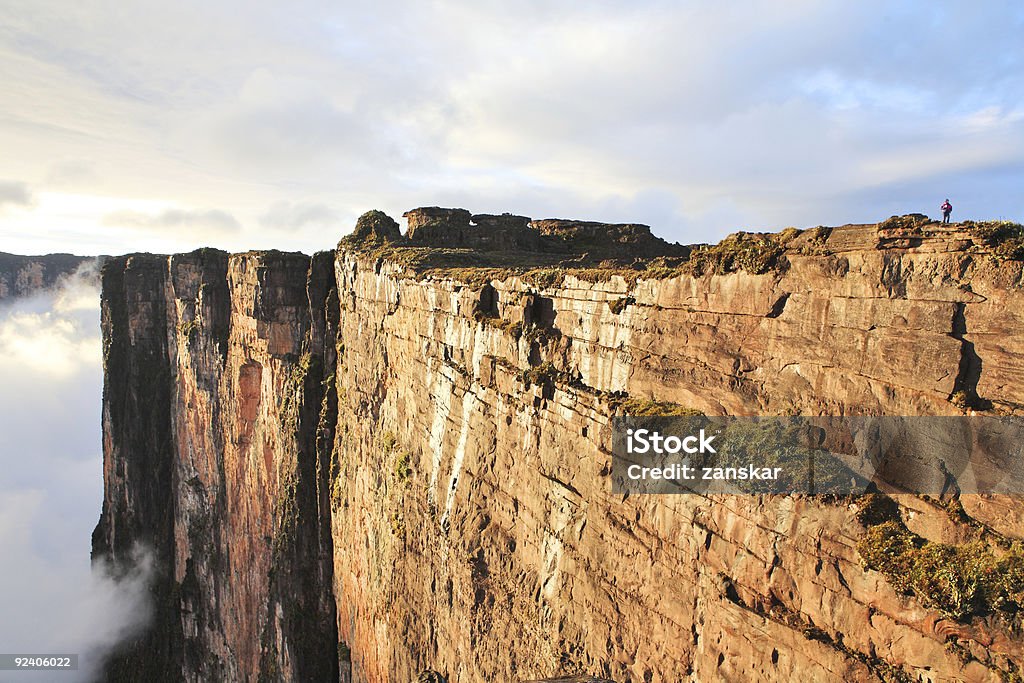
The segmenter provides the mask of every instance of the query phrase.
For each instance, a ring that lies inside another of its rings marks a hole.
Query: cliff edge
[[[623,496],[610,486],[611,416],[627,409],[696,410],[709,414],[934,415],[1024,413],[1024,276],[1019,227],[1006,224],[937,224],[912,215],[875,224],[731,236],[717,245],[671,246],[641,227],[484,214],[435,207],[409,212],[407,234],[380,212],[368,213],[335,251],[309,256],[276,252],[133,255],[110,259],[103,270],[105,500],[93,553],[126,563],[140,542],[156,554],[153,627],[108,663],[109,680],[513,681],[575,676],[650,682],[693,680],[999,681],[1022,675],[1024,648],[1015,603],[976,604],[965,613],[894,581],[863,541],[887,524],[954,550],[983,542],[1012,550],[1024,534],[1024,503],[1004,496],[962,496],[955,505],[917,496],[894,496],[882,519],[862,501],[801,496]]]

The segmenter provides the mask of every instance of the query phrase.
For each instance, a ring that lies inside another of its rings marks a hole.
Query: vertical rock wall
[[[174,532],[176,509],[173,478],[176,456],[172,426],[174,378],[168,338],[167,282],[166,257],[136,256],[114,262],[104,275],[102,312],[103,352],[105,373],[103,399],[104,501],[100,520],[93,535],[93,554],[127,567],[141,546],[154,557],[152,628],[135,640],[121,655],[107,663],[107,675],[112,680],[171,681],[183,668],[183,644],[180,605],[173,582]]]
[[[441,277],[431,281],[405,278],[397,266],[355,253],[340,254],[335,268],[342,297],[338,461],[334,505],[335,572],[341,636],[351,649],[358,680],[411,680],[417,671],[433,668],[458,681],[518,680],[579,671],[623,681],[727,680],[914,680],[999,680],[1024,657],[1019,637],[989,626],[964,627],[897,595],[879,574],[864,571],[855,546],[862,532],[853,506],[802,497],[621,496],[610,493],[610,417],[621,394],[679,403],[711,413],[952,414],[966,340],[984,362],[976,392],[1007,410],[1019,410],[1022,395],[1013,379],[1021,372],[1020,268],[941,249],[882,250],[856,243],[824,256],[792,254],[788,271],[761,275],[738,273],[629,282],[617,276],[596,283],[569,275],[557,286],[537,287],[514,276],[483,287]],[[912,499],[905,501],[920,528],[946,529],[946,512]],[[963,504],[992,524],[1005,517],[1004,501],[974,499]],[[962,642],[979,654],[970,662],[946,644]],[[1019,517],[1002,528],[1020,536],[1020,505],[1009,503]]]
[[[623,396],[673,402],[715,414],[956,414],[970,403],[1009,413],[1024,411],[1024,300],[1020,262],[999,263],[953,238],[886,243],[872,227],[833,230],[825,249],[793,247],[784,268],[757,276],[743,272],[648,279],[565,275],[539,284],[515,275],[434,272],[429,279],[380,254],[352,249],[314,256],[204,252],[172,257],[131,257],[108,263],[104,276],[106,500],[95,551],[125,559],[133,542],[143,541],[158,554],[155,629],[112,663],[110,670],[157,680],[324,680],[407,681],[430,669],[454,681],[511,681],[584,672],[623,681],[734,680],[1000,680],[1017,671],[1024,654],[1019,635],[993,619],[959,623],[896,593],[878,573],[864,570],[855,546],[862,533],[853,505],[801,497],[615,496],[610,485],[610,417]],[[1020,503],[976,497],[962,501],[969,514],[1012,537],[1024,535]],[[918,532],[949,536],[957,531],[945,512],[918,498],[900,500]]]
[[[103,326],[107,374],[104,395],[105,470],[106,492],[103,515],[94,537],[95,553],[126,561],[137,542],[155,554],[154,600],[157,607],[150,632],[119,655],[109,666],[112,680],[336,680],[337,668],[334,603],[330,593],[332,559],[326,467],[334,422],[333,401],[325,390],[324,369],[334,365],[334,334],[328,329],[336,306],[329,257],[277,253],[229,255],[206,250],[172,257],[132,256],[113,260],[104,270]]]

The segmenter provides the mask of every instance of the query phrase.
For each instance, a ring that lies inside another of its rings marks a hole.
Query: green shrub
[[[775,238],[780,244],[785,245],[801,234],[801,230],[795,227],[787,227],[778,233]]]
[[[611,402],[614,406],[619,408],[623,415],[635,417],[663,417],[686,416],[699,416],[704,414],[700,411],[686,407],[676,403],[656,401],[642,398],[628,398]]]
[[[398,455],[395,460],[394,467],[394,474],[399,481],[404,482],[408,480],[411,476],[412,471],[411,464],[411,455],[409,451],[403,450]]]
[[[859,498],[857,518],[860,523],[866,527],[873,527],[892,520],[899,520],[899,510],[896,501],[888,496],[877,493],[872,493]]]
[[[883,502],[887,497],[876,494],[861,504],[858,519],[868,526],[857,547],[865,567],[882,573],[896,590],[916,596],[925,606],[935,609],[956,620],[962,620],[973,615],[984,615],[995,609],[1018,609],[1024,605],[1024,546],[1017,541],[1002,557],[998,557],[989,545],[979,540],[957,546],[929,541],[910,531],[897,514],[892,518],[891,503]]]
[[[332,476],[331,489],[331,499],[333,507],[336,508],[340,507],[345,493],[344,488],[343,478],[340,473],[336,473]]]
[[[514,339],[520,339],[524,332],[524,326],[522,321],[511,321],[500,318],[487,317],[483,316],[477,316],[476,320],[489,326],[503,331]]]
[[[497,326],[498,328],[503,330],[514,339],[518,339],[522,337],[524,331],[524,327],[522,321],[517,321],[513,322],[502,320]]]
[[[1008,553],[996,563],[993,573],[993,582],[999,602],[998,606],[1003,607],[1007,602],[1020,607],[1024,607],[1024,544],[1018,541],[1014,543]]]
[[[609,303],[609,308],[612,313],[618,316],[627,306],[634,305],[637,301],[631,296],[626,296],[616,300],[615,302]]]
[[[522,279],[528,283],[540,289],[545,289],[557,287],[561,284],[567,272],[560,268],[554,268],[552,269],[537,269],[531,270],[523,274]]]
[[[887,521],[869,528],[858,544],[858,549],[865,567],[881,572],[886,575],[897,590],[905,592],[910,588],[906,571],[911,563],[913,552],[917,550],[920,539],[906,528],[902,521],[897,519]]]
[[[740,232],[727,237],[715,245],[698,247],[691,252],[690,258],[683,269],[696,275],[729,273],[741,270],[754,274],[763,274],[778,268],[782,263],[782,257],[785,250],[779,235],[767,235],[744,233]]]
[[[893,216],[876,225],[879,230],[894,230],[907,231],[916,234],[920,234],[921,230],[921,226],[929,222],[928,217],[922,214],[906,214],[908,215]]]
[[[521,379],[527,386],[531,385],[542,386],[550,385],[557,381],[561,373],[551,362],[545,362],[541,364],[523,371],[521,375]]]
[[[402,536],[404,533],[406,528],[404,516],[401,511],[395,511],[390,518],[392,533],[397,536]]]
[[[177,328],[180,335],[187,338],[191,338],[193,334],[199,332],[201,329],[201,321],[197,318],[190,320],[183,320],[178,324]]]
[[[998,261],[1009,260],[1024,260],[1024,226],[1010,221],[991,221],[977,222],[969,221],[965,223],[982,242],[992,250],[992,257]]]
[[[285,433],[295,434],[298,428],[299,414],[304,394],[305,381],[313,361],[311,354],[304,350],[297,360],[290,373],[283,388],[279,406],[279,416]]]
[[[966,410],[969,406],[970,401],[967,393],[963,390],[957,390],[951,394],[948,400],[954,406],[962,410]]]

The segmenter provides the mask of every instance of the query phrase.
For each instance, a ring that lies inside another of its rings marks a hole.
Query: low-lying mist
[[[149,557],[140,550],[137,568],[116,580],[103,564],[90,565],[90,536],[99,516],[102,500],[101,410],[102,374],[98,279],[94,266],[81,269],[54,289],[0,305],[0,557],[0,653],[55,654],[80,654],[80,669],[75,672],[2,672],[1,680],[94,681],[103,658],[117,643],[142,627],[147,616],[146,583],[149,570]]]

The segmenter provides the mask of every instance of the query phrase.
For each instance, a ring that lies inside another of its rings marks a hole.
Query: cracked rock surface
[[[109,664],[110,680],[274,680],[413,681],[424,672],[446,681],[588,680],[999,681],[1018,671],[1024,652],[1020,631],[992,617],[957,623],[894,591],[880,574],[863,568],[855,545],[863,532],[853,504],[798,496],[622,496],[610,492],[611,416],[623,395],[673,403],[712,414],[960,414],[971,409],[1011,415],[1024,413],[1024,293],[1020,261],[997,261],[959,226],[907,233],[849,225],[813,242],[803,233],[786,245],[783,264],[766,272],[595,274],[567,269],[546,285],[517,272],[496,272],[483,283],[462,270],[416,269],[393,254],[352,246],[311,257],[272,251],[233,255],[211,250],[173,256],[134,255],[110,260],[103,275],[105,500],[94,552],[127,560],[136,541],[152,546],[158,558],[153,629]],[[1012,538],[1024,536],[1024,504],[1012,499],[974,496],[961,501],[968,515]],[[898,500],[920,535],[941,535],[951,525],[945,512],[918,498]]]

